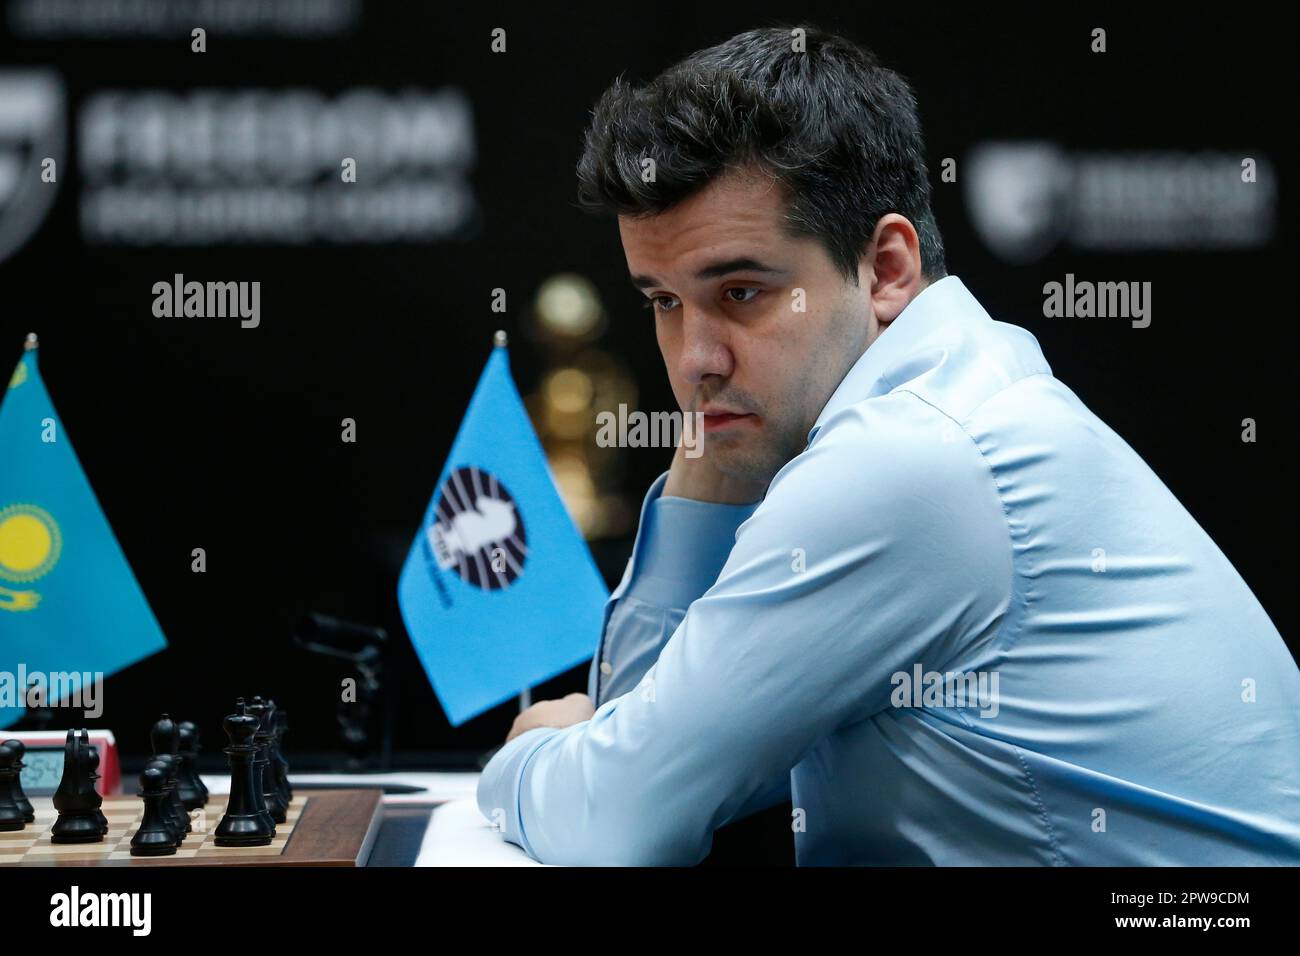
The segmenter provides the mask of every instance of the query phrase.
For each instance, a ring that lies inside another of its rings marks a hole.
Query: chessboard
[[[105,797],[101,807],[110,827],[102,842],[83,844],[52,844],[49,831],[58,816],[49,797],[31,797],[36,819],[20,831],[0,832],[0,866],[211,866],[234,865],[363,866],[369,856],[382,816],[382,792],[378,789],[351,789],[297,792],[286,813],[286,823],[276,825],[276,835],[270,845],[258,847],[218,847],[212,835],[225,810],[226,796],[212,795],[206,807],[190,812],[192,831],[173,855],[157,857],[137,857],[130,854],[130,841],[142,817],[143,801],[137,797],[118,795]]]

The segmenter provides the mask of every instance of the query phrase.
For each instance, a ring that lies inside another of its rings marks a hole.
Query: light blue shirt
[[[1266,613],[1226,557],[1139,456],[1055,377],[1030,332],[991,319],[958,278],[950,275],[923,290],[854,364],[815,422],[806,449],[780,470],[757,506],[726,506],[661,496],[662,476],[647,495],[632,559],[610,603],[589,682],[596,715],[572,727],[531,729],[501,749],[482,774],[477,801],[484,815],[536,860],[561,864],[695,864],[708,854],[714,829],[788,793],[799,864],[1247,865],[1300,863],[1300,671]]]

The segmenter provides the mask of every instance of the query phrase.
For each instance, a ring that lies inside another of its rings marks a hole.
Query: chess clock
[[[50,731],[0,731],[0,741],[15,739],[22,741],[26,748],[21,775],[21,786],[28,796],[50,796],[57,790],[63,773],[66,730]],[[117,746],[112,732],[107,730],[89,730],[90,744],[97,749],[100,758],[96,790],[103,795],[117,793],[120,782],[120,766]]]

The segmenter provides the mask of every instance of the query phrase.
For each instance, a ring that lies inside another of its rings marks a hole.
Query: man
[[[694,55],[641,89],[616,82],[597,105],[578,171],[585,203],[616,212],[631,279],[649,299],[666,368],[681,409],[705,414],[704,455],[691,460],[680,453],[648,493],[629,569],[611,599],[587,695],[540,703],[524,713],[479,782],[479,808],[534,859],[563,864],[694,864],[708,854],[714,829],[790,794],[799,864],[1292,864],[1300,862],[1300,672],[1269,618],[1225,557],[1140,458],[1056,378],[1029,332],[991,319],[958,277],[945,275],[942,243],[931,212],[923,143],[911,89],[867,52],[832,34],[755,30]]]

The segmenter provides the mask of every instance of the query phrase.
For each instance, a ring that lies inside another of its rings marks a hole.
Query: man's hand
[[[674,455],[662,495],[680,497],[721,504],[748,504],[761,500],[767,492],[767,484],[748,481],[729,476],[717,470],[706,454],[696,458],[686,457],[684,445],[679,445]]]
[[[588,720],[594,715],[594,704],[586,694],[576,692],[566,695],[563,699],[538,702],[529,707],[517,716],[506,739],[507,743],[515,737],[532,729],[540,727],[562,728]]]

